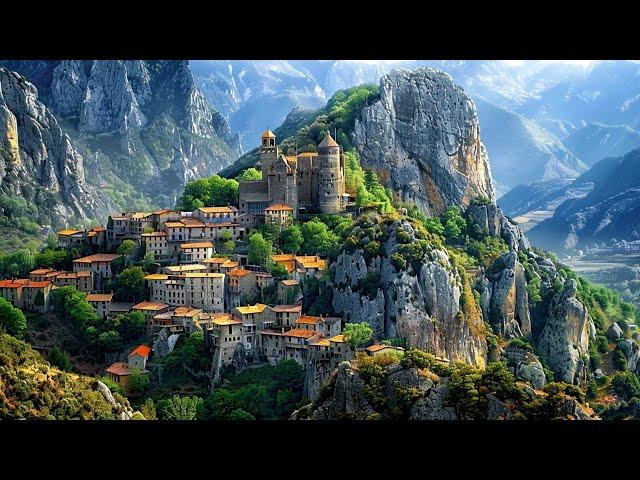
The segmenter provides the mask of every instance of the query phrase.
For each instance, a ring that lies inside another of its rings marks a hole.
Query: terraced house
[[[93,289],[97,291],[101,291],[106,280],[113,278],[114,274],[113,266],[116,261],[120,260],[124,256],[116,254],[112,254],[100,253],[73,260],[73,272],[91,272],[93,276]]]

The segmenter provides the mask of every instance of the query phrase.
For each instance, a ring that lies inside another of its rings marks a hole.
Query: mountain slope
[[[83,158],[73,146],[69,138],[62,130],[48,108],[39,101],[37,89],[23,77],[4,68],[0,68],[0,141],[2,148],[0,152],[0,187],[3,197],[3,215],[13,218],[21,213],[29,216],[31,220],[43,225],[59,226],[72,219],[82,219],[103,217],[114,207],[113,203],[100,191],[87,183]],[[7,206],[7,197],[24,205],[24,209]]]
[[[66,60],[62,61],[30,62],[4,61],[34,80],[38,89],[43,92],[42,99],[58,117],[63,128],[86,159],[87,177],[111,196],[123,208],[143,208],[153,204],[169,204],[188,179],[213,173],[232,162],[240,152],[238,138],[231,135],[228,125],[220,113],[214,110],[196,86],[187,61],[93,60]]]
[[[607,125],[595,122],[587,125],[573,132],[562,141],[565,146],[588,165],[592,165],[603,158],[621,156],[640,145],[640,134],[626,125]]]
[[[584,197],[565,201],[556,209],[553,217],[541,223],[528,232],[531,240],[537,246],[558,251],[584,247],[598,242],[606,242],[613,238],[620,240],[640,240],[640,226],[638,220],[640,213],[640,149],[635,149],[622,157],[608,158],[599,162],[588,172],[575,181],[583,185],[594,184],[589,193]]]
[[[508,187],[534,181],[569,178],[575,178],[588,168],[584,163],[565,147],[559,139],[532,121],[511,111],[499,107],[485,100],[477,98],[476,104],[482,129],[481,133],[490,154],[492,173],[496,182]]]

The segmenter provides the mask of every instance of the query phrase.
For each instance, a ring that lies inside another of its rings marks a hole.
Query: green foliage
[[[13,305],[2,297],[0,297],[0,330],[3,330],[19,339],[22,339],[27,329],[27,324],[26,319],[23,313],[20,309],[13,307]]]
[[[133,311],[119,316],[118,315],[116,322],[119,326],[119,332],[122,338],[126,341],[130,341],[139,338],[145,333],[146,321],[144,314],[138,311]]]
[[[624,353],[620,348],[616,347],[617,348],[613,351],[612,358],[613,367],[620,371],[624,371],[627,370],[627,361],[626,357]]]
[[[226,179],[217,175],[206,178],[201,178],[190,182],[186,185],[182,196],[178,199],[177,208],[184,211],[192,211],[201,207],[235,205],[238,201],[238,181],[234,179]]]
[[[146,274],[141,266],[132,266],[124,269],[120,274],[116,276],[115,283],[115,295],[118,301],[138,303],[146,298],[147,294],[147,289],[144,278]]]
[[[234,179],[238,182],[245,181],[257,181],[262,179],[262,172],[254,167],[250,167],[243,172]]]
[[[116,419],[111,406],[100,393],[93,388],[94,380],[84,376],[72,375],[52,367],[34,350],[26,343],[6,334],[0,334],[0,408],[0,420],[17,419],[82,419],[86,420],[97,419]]]
[[[58,367],[60,370],[69,372],[73,370],[73,367],[68,353],[62,350],[58,346],[54,346],[51,350],[49,354],[49,362],[54,366]]]
[[[99,324],[99,318],[97,312],[90,303],[86,301],[85,294],[78,291],[74,286],[65,286],[52,291],[52,298],[57,311],[64,314],[68,319],[72,321],[77,331],[81,333],[85,332],[88,326],[95,326]]]
[[[236,420],[265,419],[282,420],[287,419],[302,399],[304,371],[294,360],[285,360],[274,366],[265,366],[245,370],[241,373],[225,377],[225,382],[214,389],[213,393],[205,401],[205,419],[222,420]]]
[[[613,391],[624,400],[630,400],[631,398],[640,396],[640,382],[635,374],[629,371],[625,371],[623,372],[619,372],[614,375],[611,382],[611,386]]]
[[[367,170],[364,174],[364,184],[360,184],[356,189],[356,206],[361,207],[375,207],[381,213],[389,213],[395,211],[392,205],[392,196],[389,191],[382,186],[376,173],[371,170]]]
[[[146,420],[157,420],[157,414],[154,402],[152,398],[147,398],[140,408],[140,413],[144,416]]]
[[[304,238],[301,230],[298,225],[292,225],[282,231],[280,238],[280,244],[283,252],[297,254],[300,250],[304,242]]]
[[[50,246],[35,254],[34,263],[34,268],[70,269],[71,267],[72,259],[71,252],[66,249],[58,248]]]
[[[356,291],[360,292],[362,295],[366,295],[370,300],[374,300],[378,294],[378,290],[382,287],[380,274],[376,270],[371,270],[359,280],[356,287]]]
[[[441,216],[441,222],[444,227],[444,236],[449,239],[460,237],[462,233],[466,230],[467,224],[465,218],[461,215],[458,207],[454,206],[448,208]]]
[[[149,380],[148,375],[134,369],[129,377],[129,392],[135,395],[138,394],[142,394],[148,386]]]
[[[447,364],[436,359],[434,355],[418,349],[413,348],[406,351],[400,363],[403,368],[414,368],[427,369],[440,376],[447,376],[451,375],[452,370]]]
[[[102,352],[117,352],[122,350],[123,346],[123,342],[119,332],[111,330],[101,333],[98,338],[98,346]]]
[[[359,187],[363,186],[365,182],[365,175],[360,163],[359,156],[356,151],[353,150],[345,152],[345,189],[347,193],[355,194]]]
[[[135,241],[129,239],[125,239],[122,243],[117,249],[117,253],[120,254],[124,255],[131,254],[135,252],[137,248],[137,245]]]
[[[336,255],[339,247],[339,237],[324,223],[319,218],[315,218],[301,225],[301,232],[304,238],[303,249],[303,253],[310,255],[316,254],[325,257],[332,257]]]
[[[356,347],[358,347],[372,340],[373,331],[367,322],[361,322],[359,323],[346,323],[343,331],[344,339],[346,342]]]
[[[288,278],[288,272],[286,268],[280,264],[274,263],[272,261],[272,265],[269,267],[269,271],[272,275],[276,281],[281,280]]]
[[[480,264],[484,267],[487,268],[493,264],[500,256],[509,251],[508,246],[501,237],[487,236],[480,241],[476,240],[470,240],[467,249],[468,253],[479,260]]]
[[[522,349],[528,352],[533,353],[533,348],[530,343],[522,339],[518,338],[514,339],[513,339],[509,342],[509,346],[518,347],[516,348]]]
[[[29,272],[35,268],[35,256],[33,251],[28,249],[21,249],[6,255],[0,255],[0,275],[7,277],[16,277],[23,278],[28,277]]]
[[[178,395],[174,395],[167,399],[163,399],[157,402],[157,415],[160,420],[196,420],[196,416],[198,411],[198,405],[202,403],[202,399],[196,396],[190,397],[182,397]]]
[[[254,233],[249,238],[249,242],[248,259],[249,263],[264,266],[270,265],[271,257],[273,253],[273,247],[271,242],[265,239],[261,233]]]

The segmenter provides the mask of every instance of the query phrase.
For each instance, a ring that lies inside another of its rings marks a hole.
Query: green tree
[[[250,413],[240,408],[239,408],[232,410],[228,417],[229,420],[236,421],[249,421],[256,420],[256,418]]]
[[[250,167],[243,172],[234,179],[239,182],[242,181],[254,181],[262,179],[262,172],[254,167]]]
[[[261,233],[254,233],[249,238],[248,259],[249,263],[265,266],[270,264],[273,251],[272,245],[269,241],[265,240]]]
[[[142,267],[144,271],[149,272],[155,271],[155,264],[156,260],[155,255],[153,252],[148,252],[144,255],[143,260],[143,265]]]
[[[134,394],[138,395],[143,393],[148,386],[149,382],[148,374],[142,372],[137,369],[133,369],[129,377],[129,391]]]
[[[142,268],[138,266],[132,266],[124,269],[117,277],[117,285],[116,296],[122,301],[127,301],[138,302],[145,298],[147,291],[145,284],[144,278],[146,275]]]
[[[291,253],[295,254],[299,252],[304,242],[304,238],[301,230],[299,226],[295,225],[292,225],[282,231],[281,236],[281,242],[282,250],[287,253]]]
[[[349,343],[355,347],[360,346],[368,342],[372,339],[373,331],[369,325],[365,322],[361,322],[359,323],[346,323],[343,331],[344,339],[347,343]]]
[[[219,240],[223,253],[231,253],[235,248],[235,243],[232,236],[231,232],[225,230],[220,236]]]
[[[51,364],[57,367],[61,370],[69,372],[72,371],[73,367],[70,358],[68,354],[57,346],[54,346],[49,354],[49,360]]]
[[[122,315],[119,322],[119,331],[122,337],[126,340],[130,340],[138,338],[144,334],[146,325],[146,320],[143,313],[138,311],[130,312],[125,315]]]
[[[111,330],[101,333],[98,338],[98,346],[101,351],[110,353],[115,352],[121,351],[123,347],[122,339],[119,332]]]
[[[16,308],[4,298],[0,297],[0,327],[4,328],[9,334],[19,339],[22,339],[27,329],[27,324],[26,319],[23,313],[20,309]]]
[[[156,411],[155,404],[152,398],[147,398],[140,408],[140,411],[146,420],[157,420],[157,415]]]
[[[196,396],[190,397],[182,397],[178,395],[173,395],[172,397],[158,401],[157,406],[157,411],[158,417],[162,420],[195,420],[198,409],[198,404],[202,403],[202,399]]]
[[[180,210],[191,211],[204,206],[224,206],[230,204],[237,204],[238,198],[238,182],[234,179],[227,179],[214,174],[212,177],[198,179],[190,182],[186,185],[182,196],[178,199],[177,206]]]
[[[127,239],[122,242],[122,244],[118,247],[117,252],[119,254],[126,255],[131,254],[135,252],[137,248],[137,244],[133,240]]]
[[[280,264],[278,264],[274,262],[272,262],[272,264],[269,269],[270,272],[274,278],[274,279],[278,280],[282,280],[288,278],[288,272],[286,268]]]
[[[34,305],[40,307],[44,306],[45,304],[45,298],[42,290],[38,290],[38,291],[34,299]]]
[[[466,220],[461,216],[459,208],[455,206],[451,206],[445,211],[442,216],[442,222],[444,226],[444,233],[447,238],[454,238],[459,237],[466,228]]]
[[[339,247],[339,237],[329,229],[327,225],[317,218],[315,218],[302,225],[301,230],[304,239],[303,248],[304,252],[308,254],[317,254],[323,256],[331,256],[336,253]]]
[[[152,233],[154,233],[154,231],[153,227],[149,226],[147,226],[146,228],[145,226],[143,233],[147,234]]]

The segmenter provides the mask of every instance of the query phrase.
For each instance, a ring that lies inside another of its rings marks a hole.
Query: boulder
[[[611,325],[607,330],[605,334],[606,338],[609,340],[614,342],[618,340],[623,337],[623,332],[619,325],[615,322],[611,324]]]

